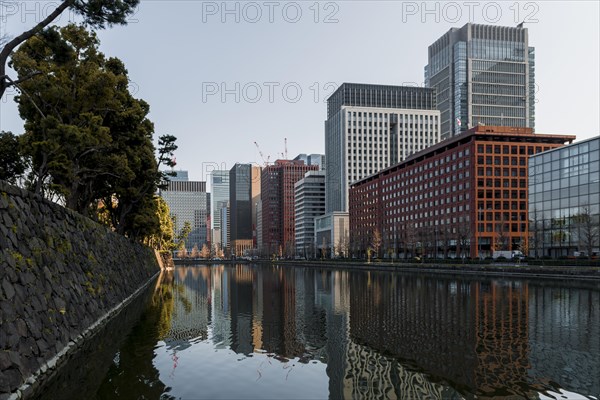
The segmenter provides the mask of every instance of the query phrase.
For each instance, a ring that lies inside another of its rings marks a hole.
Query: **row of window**
[[[522,96],[499,95],[483,94],[476,94],[472,96],[472,100],[471,104],[476,105],[494,105],[505,106],[522,107],[526,105]]]
[[[560,160],[576,156],[582,154],[589,153],[589,161],[597,161],[599,156],[600,139],[595,140],[592,140],[578,144],[569,146],[536,156],[531,159],[530,165],[535,165],[542,164],[547,162]]]
[[[488,189],[486,190],[478,190],[477,195],[478,199],[516,199],[527,200],[527,190],[494,190]]]
[[[482,72],[474,71],[472,74],[472,81],[482,83],[504,84],[513,85],[525,85],[525,75],[523,74],[506,73],[492,72]]]
[[[487,61],[477,60],[472,60],[472,71],[491,71],[498,72],[521,73],[525,73],[526,69],[524,63],[504,62]]]
[[[488,106],[472,105],[473,115],[482,116],[500,116],[503,118],[509,118],[513,117],[520,118],[525,118],[525,107],[513,107],[505,106],[507,107],[495,106]]]
[[[524,98],[526,95],[526,90],[524,85],[503,85],[487,83],[475,82],[472,85],[472,95],[479,94],[506,95],[516,96],[520,96]]]

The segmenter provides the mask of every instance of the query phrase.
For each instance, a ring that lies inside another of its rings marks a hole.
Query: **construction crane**
[[[259,153],[260,157],[261,157],[265,167],[268,166],[269,161],[270,157],[271,156],[267,156],[266,160],[257,142],[255,140],[254,143]]]

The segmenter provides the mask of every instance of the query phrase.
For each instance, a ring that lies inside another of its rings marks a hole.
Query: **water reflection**
[[[98,393],[100,398],[167,398],[424,398],[437,399],[496,396],[538,398],[559,397],[559,393],[578,394],[592,398],[600,394],[600,299],[598,285],[569,287],[562,283],[540,283],[524,280],[481,279],[465,277],[264,266],[180,266],[156,288],[148,309],[118,354]]]

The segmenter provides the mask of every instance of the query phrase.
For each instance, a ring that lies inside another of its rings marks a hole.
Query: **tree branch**
[[[36,25],[31,29],[21,34],[8,42],[0,52],[0,98],[2,97],[6,89],[9,85],[6,83],[8,78],[6,74],[6,67],[8,58],[12,51],[21,44],[41,31],[62,13],[66,9],[74,4],[75,0],[65,0],[50,14],[43,20]]]
[[[22,93],[26,95],[29,100],[30,100],[37,111],[41,114],[42,118],[46,118],[45,114],[42,111],[37,105],[33,99],[25,90],[20,87],[18,83],[22,81],[24,78],[22,80],[14,81],[10,78],[8,76],[4,76],[4,78],[10,83],[6,86],[11,85],[13,85],[19,89]],[[2,81],[0,81],[0,85],[2,85]],[[0,99],[2,96],[2,94],[0,94]],[[39,71],[36,75],[40,73]]]

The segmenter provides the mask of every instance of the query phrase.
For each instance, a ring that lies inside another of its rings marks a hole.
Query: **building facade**
[[[294,188],[295,193],[294,198],[295,220],[295,236],[296,254],[302,257],[315,258],[315,236],[314,232],[315,222],[315,218],[325,213],[325,171],[310,171],[305,174],[304,178],[295,183]]]
[[[325,156],[322,154],[306,154],[302,153],[300,154],[293,159],[296,160],[302,160],[307,165],[315,165],[319,166],[319,170],[325,170]]]
[[[314,227],[315,231],[314,236],[316,253],[315,257],[327,258],[348,257],[352,251],[351,247],[352,243],[350,241],[351,236],[349,230],[349,212],[338,212],[327,213],[321,216],[315,217]]]
[[[494,250],[522,250],[527,247],[528,229],[528,158],[535,154],[562,146],[573,141],[575,136],[534,134],[530,128],[478,126],[461,135],[449,139],[419,153],[396,165],[355,183],[350,191],[350,211],[351,245],[355,244],[364,253],[368,247],[376,248],[380,256],[405,258],[414,256],[439,257],[469,257],[491,256]]]
[[[326,212],[348,210],[348,192],[349,184],[397,163],[406,157],[438,142],[440,137],[439,112],[436,108],[436,95],[434,89],[425,88],[344,83],[328,98],[328,118],[325,124],[326,200]]]
[[[213,170],[210,175],[212,196],[211,200],[212,206],[211,220],[212,238],[213,243],[217,248],[221,249],[221,231],[222,222],[220,210],[229,203],[229,171],[225,170]]]
[[[292,256],[295,252],[295,223],[294,200],[294,184],[303,178],[306,172],[319,170],[317,165],[306,165],[300,160],[276,160],[274,164],[266,167],[262,170],[261,186],[262,242],[264,250],[268,255]]]
[[[206,192],[206,182],[200,181],[189,181],[179,180],[177,181],[168,181],[166,189],[160,191],[160,195],[168,205],[174,224],[175,236],[180,234],[186,222],[190,223],[191,231],[185,243],[186,249],[190,252],[196,244],[200,250],[208,240],[207,234],[210,220],[210,194]]]
[[[168,179],[171,181],[189,181],[188,172],[189,171],[181,170],[173,170],[169,171],[164,171],[170,174],[169,175]]]
[[[256,204],[256,220],[257,218],[256,227],[256,237],[257,241],[256,248],[259,254],[267,254],[264,251],[263,239],[262,220],[262,200],[259,198]]]
[[[530,236],[529,255],[533,257],[588,256],[597,255],[599,251],[600,209],[600,136],[571,145],[534,155],[529,160],[529,212]]]
[[[229,203],[222,205],[219,211],[221,218],[221,228],[220,235],[221,249],[228,258],[231,254],[230,241],[230,233],[231,229],[230,222],[230,207]]]
[[[256,243],[255,233],[256,225],[256,214],[255,203],[260,195],[260,167],[253,166],[250,164],[242,164],[236,163],[229,172],[229,181],[230,187],[229,191],[230,201],[230,246],[232,254],[236,256],[242,256],[245,252],[254,248]]]
[[[529,46],[528,30],[520,25],[516,27],[508,27],[473,24],[469,23],[460,28],[452,28],[428,48],[428,63],[425,69],[425,86],[437,89],[437,104],[441,114],[441,139],[443,140],[481,124],[499,126],[526,127],[534,129],[535,121],[535,49]]]

